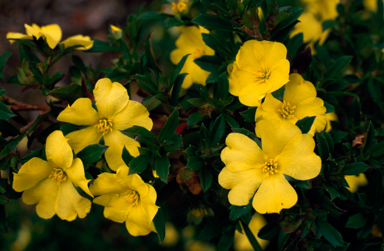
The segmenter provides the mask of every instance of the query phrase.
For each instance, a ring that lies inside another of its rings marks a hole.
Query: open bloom
[[[230,133],[226,139],[227,147],[221,152],[221,158],[225,165],[219,175],[219,184],[226,189],[230,189],[228,196],[229,202],[234,205],[240,206],[247,205],[253,196],[253,206],[256,211],[262,214],[267,213],[278,213],[284,208],[290,208],[296,204],[298,197],[296,192],[283,175],[287,175],[298,180],[308,180],[314,178],[320,173],[321,167],[321,158],[314,153],[315,143],[311,135],[303,134],[297,126],[286,121],[272,120],[261,120],[257,126],[259,127],[258,134],[262,142],[262,149],[252,140],[243,134],[237,133]]]
[[[157,198],[157,194],[155,190],[151,185],[147,184],[136,174],[128,175],[128,167],[125,165],[118,168],[116,174],[108,173],[104,173],[100,174],[91,186],[90,189],[94,195],[101,195],[93,200],[94,203],[105,207],[104,212],[105,217],[116,222],[122,223],[125,222],[128,231],[132,236],[147,235],[152,231],[156,232],[154,227],[153,220],[159,208],[155,203]]]
[[[12,44],[14,39],[33,40],[34,36],[37,40],[41,37],[45,39],[48,45],[52,49],[54,49],[60,41],[62,37],[62,32],[60,26],[56,24],[52,24],[45,26],[40,27],[36,24],[32,24],[32,26],[25,24],[26,34],[10,32],[7,33],[6,38],[9,39]],[[89,49],[93,46],[93,42],[89,36],[76,35],[66,39],[63,43],[65,48],[78,45],[81,46],[76,48],[78,50],[85,50]]]
[[[55,131],[47,137],[46,146],[46,153],[47,161],[34,157],[23,165],[17,174],[14,174],[13,190],[20,192],[24,191],[22,197],[23,202],[27,204],[36,204],[36,211],[40,218],[48,219],[52,217],[56,214],[62,219],[70,221],[74,220],[77,216],[80,218],[84,218],[91,208],[91,201],[79,195],[74,185],[78,186],[89,195],[93,197],[87,185],[89,181],[85,179],[84,169],[82,161],[78,158],[73,159],[73,154],[71,149],[61,131]]]
[[[308,134],[314,135],[314,133],[324,130],[327,124],[327,120],[325,115],[326,109],[323,100],[317,97],[316,89],[312,83],[304,80],[300,74],[294,73],[290,75],[290,81],[285,86],[283,101],[281,101],[275,98],[270,94],[266,96],[265,100],[257,110],[255,116],[256,126],[256,130],[261,129],[257,125],[262,119],[269,119],[284,120],[294,124],[299,120],[309,116],[316,116],[315,120]]]
[[[202,38],[202,33],[208,33],[208,31],[202,27],[189,26],[187,27],[181,27],[181,33],[180,37],[176,41],[176,46],[177,48],[172,51],[170,55],[170,58],[173,64],[178,64],[179,62],[185,55],[190,54],[187,59],[180,73],[188,73],[183,82],[182,88],[186,89],[190,87],[193,83],[205,85],[206,84],[206,80],[210,73],[201,69],[194,61],[195,59],[199,58],[204,55],[214,55],[215,52],[209,47],[205,44]]]
[[[233,64],[233,68],[229,78],[229,91],[233,96],[238,96],[241,103],[248,106],[259,106],[262,100],[267,94],[279,89],[289,81],[289,62],[286,58],[287,50],[284,44],[277,42],[250,40],[243,44],[236,57],[236,60]]]
[[[103,136],[106,145],[110,147],[105,152],[106,159],[111,169],[116,171],[118,167],[125,164],[121,156],[125,146],[132,156],[138,156],[139,152],[137,147],[141,145],[137,141],[123,134],[120,130],[124,130],[136,125],[151,130],[153,125],[152,121],[149,117],[149,112],[143,105],[135,101],[130,100],[126,88],[119,83],[113,82],[107,78],[98,80],[93,91],[95,101],[96,111],[92,106],[91,100],[87,98],[79,98],[73,104],[62,111],[57,118],[57,120],[87,127],[70,133],[65,137],[69,139],[68,143],[74,150],[76,154],[87,146],[98,143]]]

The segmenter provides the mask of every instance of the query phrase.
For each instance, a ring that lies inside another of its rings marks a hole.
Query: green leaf
[[[233,28],[231,22],[227,20],[223,19],[216,15],[206,14],[200,14],[200,15],[196,17],[191,21],[209,30],[217,30],[232,31],[237,30]]]
[[[165,219],[161,208],[159,208],[158,211],[153,220],[154,226],[159,238],[160,242],[160,243],[164,240],[165,236]]]
[[[298,126],[302,132],[304,134],[309,132],[314,121],[316,117],[314,116],[310,117],[306,117],[296,122],[296,126]]]
[[[126,165],[129,166],[129,163],[134,159],[133,155],[132,157],[125,146],[123,149],[122,156],[122,158]],[[142,148],[139,148],[139,152],[140,150]]]
[[[218,86],[217,84],[218,95],[219,99],[223,100],[226,99],[229,94],[229,83],[227,74],[224,71],[219,77]]]
[[[149,164],[148,159],[148,155],[140,155],[136,157],[129,162],[129,174],[140,173],[146,170],[146,169]]]
[[[279,224],[275,221],[268,223],[263,227],[260,230],[258,234],[258,237],[266,240],[271,240],[275,238],[280,232],[281,228]]]
[[[343,57],[339,57],[329,69],[327,73],[328,78],[333,78],[340,75],[345,67],[351,62],[352,58],[352,56],[341,56]]]
[[[99,160],[104,153],[107,149],[108,147],[103,145],[95,144],[94,145],[90,145],[85,148],[78,153],[77,152],[77,157],[78,157],[82,160],[83,164],[91,164]]]
[[[218,250],[223,251],[228,251],[232,247],[234,240],[235,228],[224,233],[220,239],[218,245]]]
[[[51,95],[56,96],[68,101],[68,102],[72,103],[77,99],[83,96],[82,87],[76,84],[72,84],[64,87],[56,88],[48,93]]]
[[[219,69],[222,63],[219,57],[212,55],[204,55],[194,60],[194,64],[195,63],[202,69],[209,72],[217,72]]]
[[[152,82],[151,77],[150,75],[143,75],[137,74],[133,77],[137,80],[137,82],[140,86],[141,87],[146,91],[152,95],[156,95],[158,91],[158,88],[155,83]]]
[[[167,183],[167,179],[169,172],[170,163],[169,159],[167,155],[164,155],[159,157],[157,156],[156,156],[154,165],[156,170],[156,172],[159,177],[163,182]]]
[[[349,217],[349,218],[345,226],[345,228],[349,228],[358,229],[363,227],[367,222],[367,220],[363,213],[359,213]]]
[[[248,205],[244,206],[239,206],[231,205],[230,208],[230,216],[229,214],[230,220],[234,221],[240,219],[240,217],[248,213],[251,213],[252,207],[252,203],[253,199],[252,197]]]
[[[171,85],[174,85],[176,81],[176,80],[180,73],[187,59],[190,54],[185,55],[181,60],[180,60],[172,74],[170,81]]]
[[[7,106],[6,104],[2,103],[0,103],[0,120],[4,120],[14,117],[15,115]]]
[[[221,115],[214,121],[213,125],[211,122],[210,133],[210,140],[214,146],[215,145],[218,144],[223,136],[225,132],[225,121],[222,115]]]
[[[203,115],[198,111],[199,112],[196,112],[190,115],[187,120],[187,126],[189,127],[202,121],[203,121],[205,116]]]
[[[349,164],[345,165],[345,166],[342,171],[344,175],[357,175],[366,171],[369,167],[370,166],[362,162],[357,162],[355,163]]]
[[[224,118],[231,128],[239,128],[240,125],[237,122],[231,115],[227,114],[225,114],[223,113]]]
[[[278,250],[284,250],[284,247],[286,243],[291,235],[292,234],[287,233],[283,231],[280,231],[278,239]]]
[[[213,180],[213,176],[210,170],[208,170],[208,166],[204,166],[201,170],[200,168],[200,177],[201,185],[204,193],[205,192],[206,192],[211,185]]]
[[[171,96],[171,103],[173,106],[177,106],[179,101],[179,97],[181,88],[185,78],[188,74],[189,73],[184,73],[179,75],[178,75],[174,83]]]
[[[162,129],[160,131],[158,135],[158,138],[160,142],[162,142],[173,134],[174,134],[175,131],[179,124],[179,113],[176,107],[175,109],[169,117]]]
[[[236,53],[233,53],[230,48],[229,48],[227,43],[224,43],[213,34],[205,33],[202,34],[202,35],[204,43],[215,51],[219,53],[219,54],[230,58],[234,58],[236,55]]]
[[[375,136],[375,132],[372,122],[369,122],[369,123],[365,140],[364,145],[362,149],[363,152],[366,152],[368,150],[371,145],[373,141]]]
[[[244,122],[254,123],[255,121],[255,115],[257,108],[258,107],[251,107],[249,108],[245,111],[240,113],[240,114],[243,118],[246,121]]]
[[[243,223],[242,224],[244,231],[248,239],[251,244],[251,245],[254,250],[255,251],[262,251],[262,250],[261,246],[260,246],[252,232],[247,224]]]
[[[344,246],[344,242],[342,238],[342,236],[333,226],[326,222],[321,220],[317,220],[316,223],[316,225],[320,231],[323,235],[326,240],[330,242],[333,246],[337,246],[342,247]]]
[[[4,53],[0,56],[0,78],[3,79],[3,75],[1,74],[7,61],[8,61],[8,58],[13,54],[9,51],[8,51]]]
[[[300,7],[289,7],[281,12],[277,15],[274,21],[275,28],[272,30],[271,35],[272,36],[276,34],[278,32],[289,26],[295,22],[301,15],[303,13],[304,9]]]
[[[324,161],[329,157],[330,151],[328,143],[326,138],[321,134],[318,133],[316,134],[317,148],[319,152],[319,155],[322,159]]]
[[[290,58],[294,55],[303,43],[303,33],[298,33],[300,34],[297,34],[288,41],[287,46],[287,57]]]
[[[139,126],[133,126],[133,127],[126,129],[122,131],[121,132],[133,138],[137,135],[150,138],[154,138],[155,136],[155,134],[154,134],[146,129],[146,128]]]
[[[384,154],[384,141],[381,142],[369,148],[371,149],[369,149],[372,153],[372,157],[376,158],[377,157],[383,156]]]
[[[188,168],[192,170],[196,170],[194,171],[200,170],[203,166],[204,168],[204,161],[200,160],[202,159],[196,156],[190,156],[188,157],[188,161],[186,167],[187,168]]]
[[[79,56],[73,55],[72,56],[72,61],[76,68],[80,70],[85,70],[86,68],[86,67],[83,61]]]
[[[98,40],[94,39],[93,41],[94,41],[92,48],[89,49],[84,52],[101,52],[116,51],[120,51],[120,49],[118,47],[114,46],[107,42],[105,42]]]

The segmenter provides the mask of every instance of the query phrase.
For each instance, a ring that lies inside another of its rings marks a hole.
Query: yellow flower
[[[252,233],[255,237],[263,250],[264,250],[269,243],[269,241],[259,238],[258,235],[259,230],[266,225],[267,222],[263,216],[257,213],[255,213],[252,217],[250,222],[249,225],[248,225]],[[237,251],[246,251],[253,250],[251,245],[247,237],[244,232],[242,233],[236,230],[235,232],[234,243],[234,250]]]
[[[154,227],[153,220],[159,208],[155,203],[157,198],[157,194],[155,190],[151,185],[147,184],[136,174],[128,175],[128,167],[125,165],[118,168],[116,174],[108,173],[101,173],[91,186],[90,189],[94,195],[101,195],[93,200],[94,203],[104,206],[104,217],[116,222],[122,223],[125,222],[128,231],[132,236],[147,235],[152,231],[156,232]]]
[[[59,44],[63,44],[65,48],[71,47],[74,46],[79,46],[80,44],[80,47],[77,47],[74,49],[79,50],[87,50],[93,47],[93,45],[94,41],[89,38],[91,37],[87,36],[80,35],[76,35],[68,38]]]
[[[331,121],[338,121],[338,118],[336,113],[334,112],[330,112],[332,113],[326,113],[325,116],[326,122],[326,126],[325,130],[326,132],[330,132],[332,128],[331,123]]]
[[[263,148],[262,150],[253,140],[242,134],[236,133],[230,133],[226,139],[227,147],[221,152],[221,158],[225,165],[219,176],[219,182],[222,187],[230,190],[228,197],[230,203],[239,206],[247,205],[253,196],[253,206],[256,211],[262,214],[267,213],[278,213],[284,208],[290,208],[296,204],[298,197],[295,190],[286,179],[284,174],[298,180],[308,180],[314,178],[320,173],[321,167],[321,158],[314,153],[315,143],[311,135],[303,134],[297,126],[286,121],[270,120],[261,120],[258,125],[258,135],[261,139]]]
[[[45,38],[48,45],[51,49],[54,49],[60,41],[62,37],[62,32],[60,26],[56,24],[53,24],[39,27],[38,25],[34,24],[31,26],[25,24],[26,32],[27,34],[18,33],[10,32],[7,33],[6,38],[12,43],[15,41],[11,39],[19,39],[32,40],[34,36],[37,40],[41,37]],[[93,45],[93,40],[91,40],[89,36],[77,35],[68,38],[61,43],[66,48],[77,45],[81,45],[81,47],[74,48],[77,50],[86,50],[90,49]]]
[[[358,189],[360,186],[364,186],[368,184],[368,181],[364,173],[360,173],[359,175],[347,175],[346,174],[345,179],[350,187],[347,187],[347,188],[350,192],[355,193]]]
[[[40,27],[36,24],[32,24],[32,26],[25,24],[25,27],[27,35],[19,33],[15,33],[11,32],[7,33],[6,38],[10,40],[11,44],[15,41],[11,39],[21,39],[32,40],[34,36],[37,40],[41,37],[45,38],[46,41],[48,45],[51,49],[54,49],[61,39],[62,35],[62,33],[61,29],[58,24],[53,24],[45,26]]]
[[[210,73],[201,69],[194,61],[195,59],[199,58],[204,55],[214,55],[215,52],[209,47],[205,44],[202,38],[202,33],[208,33],[208,30],[201,27],[197,28],[196,26],[180,27],[181,33],[180,37],[176,41],[176,46],[177,48],[172,51],[170,55],[170,58],[173,64],[177,64],[185,55],[190,54],[187,59],[180,73],[188,73],[183,82],[182,88],[186,89],[190,87],[193,83],[204,85],[206,84],[206,80]]]
[[[284,44],[277,42],[251,40],[244,43],[240,49],[233,64],[233,69],[229,78],[229,90],[232,95],[238,96],[241,103],[248,106],[258,106],[261,104],[261,100],[268,94],[279,89],[289,81],[289,62],[286,58],[287,50]]]
[[[305,6],[306,11],[310,12],[317,16],[321,21],[332,20],[336,19],[338,16],[337,6],[340,1],[341,0],[307,0],[303,2],[307,2],[306,7]]]
[[[172,3],[172,10],[175,15],[184,15],[188,13],[188,5],[185,0],[179,0],[181,1],[173,2]]]
[[[153,125],[152,121],[149,117],[149,112],[143,105],[135,101],[130,100],[126,88],[119,83],[113,82],[107,78],[98,80],[93,91],[97,112],[92,106],[91,100],[87,98],[79,98],[73,104],[62,111],[56,119],[60,121],[89,127],[70,133],[65,137],[69,139],[68,143],[74,150],[76,154],[90,144],[98,144],[103,136],[106,145],[109,146],[105,153],[106,160],[111,169],[116,171],[118,167],[125,164],[121,157],[124,145],[133,157],[139,155],[138,147],[141,145],[136,141],[120,132],[121,131],[136,125],[151,130]]]
[[[300,74],[294,73],[290,75],[290,81],[285,86],[283,101],[281,101],[275,98],[270,94],[266,96],[265,100],[257,110],[255,116],[256,126],[256,130],[261,129],[257,125],[262,119],[269,119],[284,120],[294,124],[299,120],[309,116],[317,116],[309,132],[308,133],[313,136],[315,132],[319,132],[325,129],[327,122],[325,115],[326,109],[323,100],[317,97],[316,89],[312,83],[304,80]]]
[[[78,158],[73,159],[73,154],[71,149],[61,131],[54,131],[47,137],[46,146],[46,153],[47,161],[34,157],[23,165],[17,174],[14,175],[13,189],[18,192],[24,191],[22,195],[23,202],[27,204],[36,204],[36,211],[40,218],[48,219],[52,217],[56,214],[62,219],[70,221],[74,220],[77,216],[80,218],[84,218],[91,208],[91,201],[79,195],[74,185],[80,188],[89,195],[93,197],[87,185],[89,181],[85,179],[84,169],[82,161]]]

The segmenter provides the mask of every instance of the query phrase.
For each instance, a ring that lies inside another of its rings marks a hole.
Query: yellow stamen
[[[188,10],[188,6],[185,1],[186,0],[182,0],[178,2],[172,2],[172,11],[176,14],[180,14],[187,10]]]
[[[138,205],[139,201],[139,196],[138,192],[134,191],[129,191],[128,194],[125,195],[124,198],[127,202],[132,204],[134,206]]]
[[[258,70],[255,75],[256,75],[256,81],[261,84],[267,83],[267,81],[269,78],[271,74],[271,71],[267,68],[263,66],[260,70],[259,68]]]
[[[60,168],[53,168],[53,169],[50,175],[48,176],[53,180],[57,180],[57,183],[58,185],[62,182],[66,181],[67,177],[65,172]]]
[[[273,160],[275,159],[269,159],[263,164],[262,168],[261,166],[263,172],[266,173],[266,177],[269,177],[270,174],[273,174],[278,173],[277,167],[277,163]]]
[[[108,133],[111,132],[112,132],[112,121],[109,119],[100,119],[99,122],[99,124],[97,124],[93,127],[96,127],[98,132],[101,133],[102,133],[103,136]]]
[[[294,108],[295,110],[296,106],[291,106],[291,104],[289,102],[283,101],[283,104],[280,110],[279,108],[278,110],[281,114],[283,118],[288,119],[290,119],[294,117]]]

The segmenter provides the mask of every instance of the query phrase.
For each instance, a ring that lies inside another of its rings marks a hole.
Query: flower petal
[[[94,125],[98,123],[99,119],[99,117],[97,111],[92,107],[92,103],[90,99],[86,98],[78,98],[72,105],[67,107],[58,115],[57,120],[60,121],[70,123],[77,125]]]
[[[279,42],[263,41],[259,42],[261,41],[251,40],[256,42],[254,48],[254,54],[261,54],[262,56],[259,60],[265,65],[268,67],[275,65],[276,62],[282,59],[286,59],[287,51],[285,45]],[[289,67],[289,61],[288,63],[288,69]],[[289,68],[287,74],[287,76],[289,72]]]
[[[89,213],[91,208],[91,201],[79,195],[72,182],[67,180],[59,184],[59,189],[58,194],[55,205],[55,209],[58,216],[62,219],[69,221],[76,219],[76,217],[82,218],[86,217],[87,213]]]
[[[252,169],[234,173],[230,171],[224,167],[220,173],[218,179],[221,186],[226,189],[231,189],[228,195],[228,199],[231,204],[239,206],[248,205],[250,200],[254,195],[257,189],[262,181],[260,177],[261,177],[261,169]]]
[[[48,178],[40,182],[35,186],[25,191],[22,195],[22,199],[25,204],[36,204],[36,212],[40,218],[47,219],[52,218],[55,214],[55,203],[58,193],[58,187],[57,182],[53,180]]]
[[[25,34],[12,32],[8,32],[6,35],[6,37],[10,42],[11,44],[16,41],[12,39],[15,39],[32,40],[32,36],[27,35]]]
[[[244,70],[240,69],[236,61],[233,64],[233,69],[229,77],[229,91],[232,95],[239,96],[240,93],[246,86],[251,85],[253,86],[257,85],[255,78],[255,74]]]
[[[132,206],[128,214],[126,221],[126,227],[129,233],[134,236],[139,236],[146,235],[153,231],[156,232],[153,222],[153,219],[157,212],[159,207],[154,204],[147,204],[140,202],[137,206]]]
[[[116,222],[123,223],[127,218],[128,212],[130,208],[131,204],[127,202],[124,198],[124,196],[120,196],[119,194],[106,194],[98,197],[93,200],[93,203],[101,205],[105,207],[103,213],[105,218],[112,220]]]
[[[80,35],[76,35],[68,38],[62,42],[60,43],[65,45],[63,46],[66,48],[79,45],[82,47],[78,47],[74,49],[76,50],[87,50],[91,48],[92,48],[94,41],[89,38],[91,37],[87,36]]]
[[[126,88],[119,83],[115,82],[112,83],[110,79],[106,78],[98,80],[93,91],[100,120],[101,119],[113,119],[115,115],[124,109],[127,104],[129,99],[128,94]]]
[[[320,173],[321,169],[321,160],[319,156],[314,153],[315,142],[311,136],[307,134],[301,135],[300,134],[293,137],[287,144],[282,152],[274,159],[278,164],[278,169],[285,174],[299,180],[308,180],[316,177]]]
[[[127,104],[123,110],[117,114],[116,115],[112,121],[113,125],[113,129],[122,130],[135,126],[140,126],[145,128],[150,131],[153,127],[153,123],[151,118],[149,118],[149,113],[146,107],[141,104],[140,103],[135,101],[129,100]]]
[[[84,167],[82,162],[80,158],[75,158],[73,161],[72,166],[69,168],[64,169],[65,172],[68,177],[75,185],[79,187],[85,192],[92,197],[94,197],[93,196],[88,187],[89,179],[88,181],[85,177]]]
[[[280,154],[286,145],[295,135],[302,134],[300,129],[297,126],[286,121],[270,120],[262,120],[257,124],[258,128],[256,131],[257,135],[261,138],[263,151],[269,158],[273,158]]]
[[[272,86],[270,92],[273,92],[279,89],[287,83],[289,82],[289,75],[290,65],[288,60],[284,59],[285,60],[279,60],[270,68],[271,74],[268,80],[268,83]]]
[[[265,84],[252,84],[248,85],[241,90],[239,94],[239,99],[242,104],[249,106],[260,106],[261,104],[262,99],[266,96],[266,94],[271,92],[272,85],[263,83]]]
[[[256,110],[255,119],[256,122],[263,119],[274,119],[281,120],[282,118],[281,113],[277,110],[281,109],[283,103],[277,99],[272,96],[272,94],[267,94],[265,99],[261,106]],[[258,128],[257,125],[256,128]]]
[[[265,161],[265,155],[258,145],[252,140],[246,136],[242,134],[238,133],[230,133],[226,139],[227,147],[222,151],[221,155],[221,159],[225,164],[227,169],[233,172],[237,172],[246,170],[254,168],[259,168]]]
[[[358,189],[360,186],[364,186],[368,184],[368,181],[364,173],[360,173],[359,175],[347,175],[344,177],[347,182],[349,186],[349,187],[346,188],[352,193],[355,193]]]
[[[102,134],[98,133],[96,128],[94,126],[90,126],[83,129],[76,131],[70,133],[65,136],[68,140],[69,145],[70,145],[76,154],[86,147],[86,146],[99,143],[100,139],[102,138]]]
[[[315,86],[310,82],[309,81],[305,81],[301,75],[297,73],[293,73],[289,75],[289,81],[286,85],[285,87],[284,100],[288,102],[293,105],[296,105],[303,101],[307,99],[316,97],[317,94]]]
[[[27,35],[32,36],[33,36],[37,39],[38,39],[43,35],[41,31],[41,29],[38,25],[34,24],[32,24],[32,26],[25,24],[24,26],[26,30]]]
[[[46,37],[46,41],[48,45],[51,49],[54,49],[61,39],[62,35],[62,32],[60,26],[56,24],[50,24],[52,25],[42,26],[40,30],[44,35]]]
[[[128,175],[128,168],[127,166],[123,166],[121,167],[120,167],[117,173],[117,175],[124,183],[129,189],[137,192],[140,194],[140,198],[144,198],[147,197],[153,188],[151,185],[146,184],[138,174],[136,174]],[[155,191],[155,199],[153,202],[154,204],[157,196]]]
[[[38,158],[34,157],[23,165],[20,169],[18,173],[14,173],[14,180],[12,186],[15,191],[20,192],[29,189],[33,187],[42,180],[47,178],[50,174],[52,172],[53,166],[46,161]]]
[[[64,168],[68,168],[72,165],[73,159],[73,155],[72,150],[66,139],[61,131],[57,130],[53,132],[47,137],[46,144],[46,154],[48,162],[49,162],[58,167]]]
[[[254,197],[252,205],[257,212],[262,214],[269,213],[280,213],[281,210],[285,208],[289,208],[293,207],[296,203],[298,199],[297,193],[294,189],[285,178],[283,174],[275,174],[270,176],[262,182]]]
[[[90,190],[93,195],[98,196],[96,195],[111,194],[119,194],[124,192],[128,189],[124,186],[123,187],[120,181],[119,183],[119,177],[117,177],[117,174],[107,173],[103,173],[98,175],[98,176],[90,186]],[[100,204],[103,205],[105,204]]]

